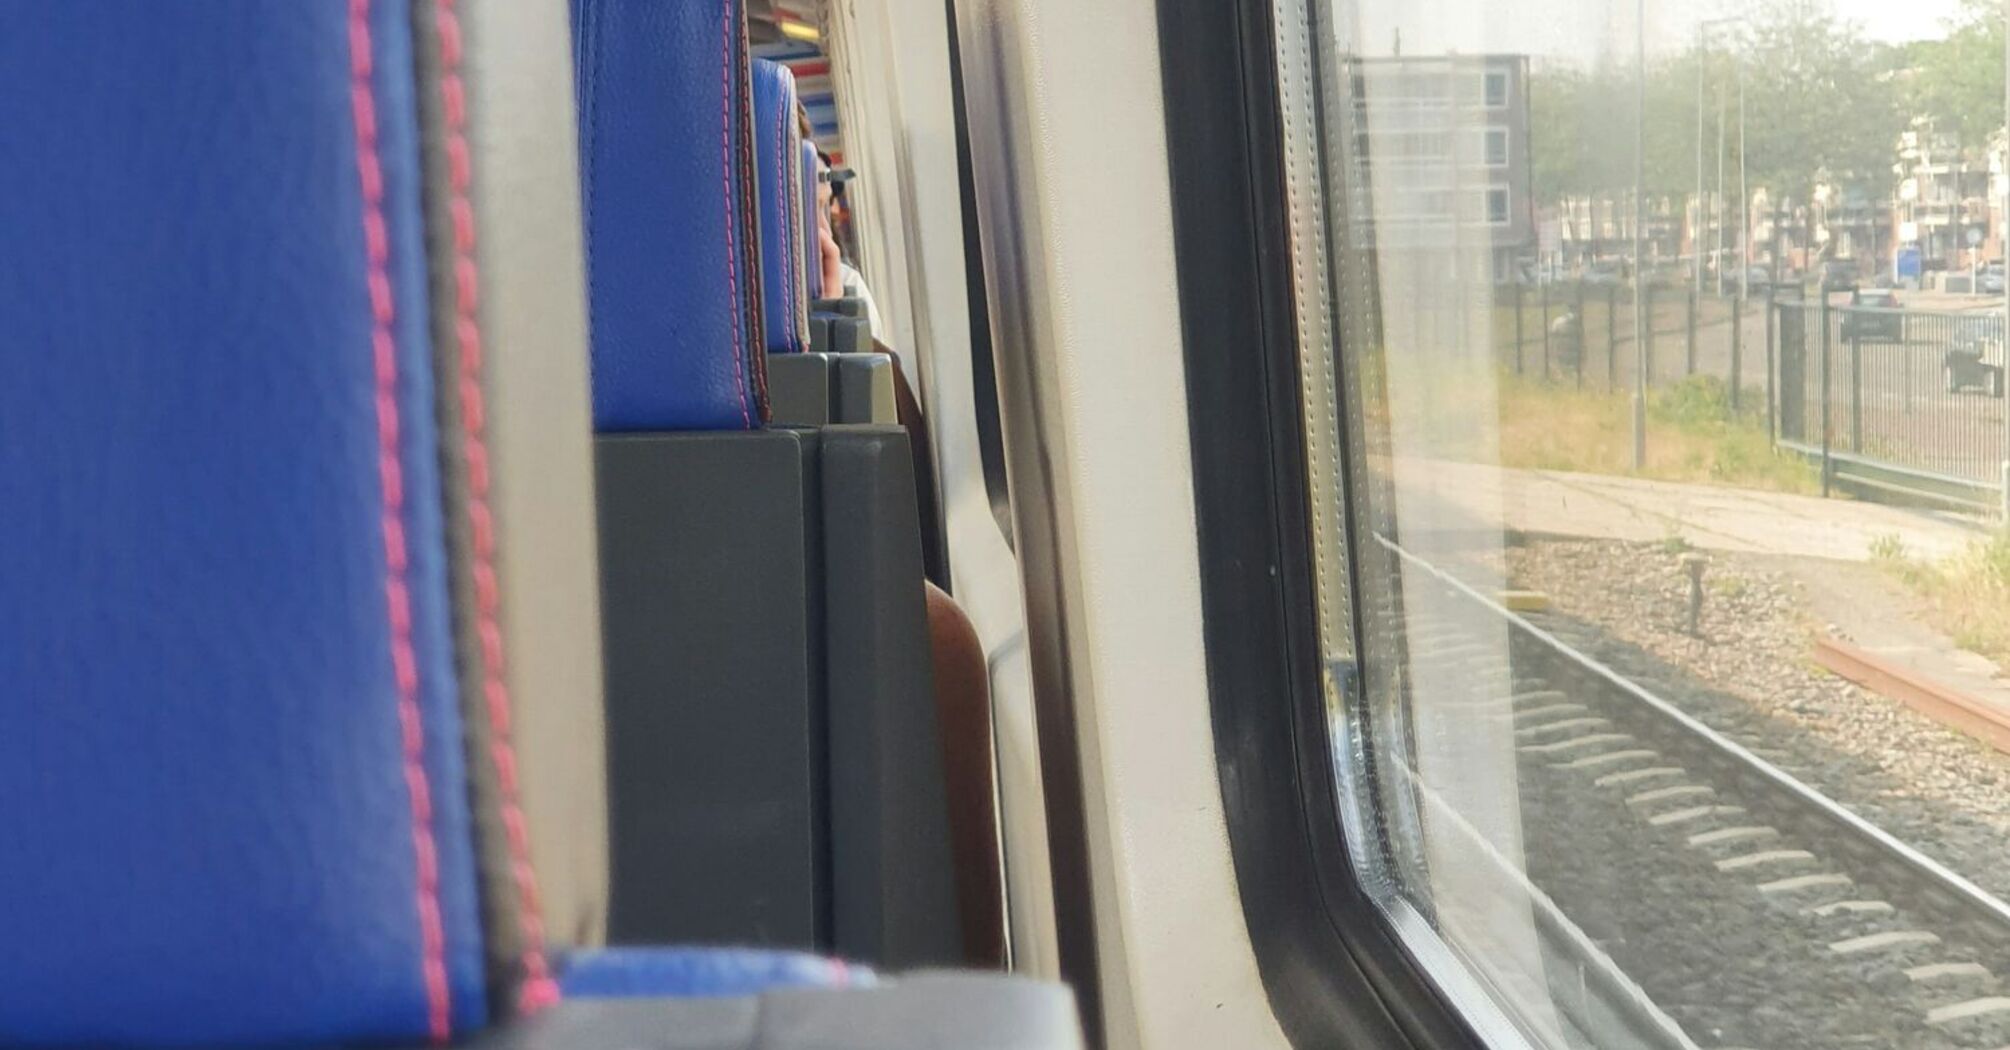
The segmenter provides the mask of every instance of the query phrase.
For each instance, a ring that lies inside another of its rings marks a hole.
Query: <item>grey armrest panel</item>
[[[896,426],[825,426],[743,432],[602,435],[596,442],[606,665],[613,885],[609,940],[620,945],[702,943],[799,948],[902,971],[960,963],[962,952],[939,726],[935,707],[912,461],[905,431]]]
[[[995,975],[921,973],[871,989],[779,990],[755,998],[570,1001],[536,1019],[474,1041],[470,1050],[1080,1050],[1084,1045],[1071,994],[1060,985]]]
[[[912,459],[905,430],[884,426],[834,426],[821,429],[822,528],[825,547],[825,638],[834,952],[897,970],[956,965],[964,959],[958,915],[942,744],[934,691]]]
[[[884,355],[868,353],[844,354],[812,352],[770,355],[768,359],[769,389],[773,423],[782,426],[819,426],[833,424],[895,424],[897,419],[892,359]]]
[[[818,949],[827,943],[827,923],[821,721],[820,610],[814,442],[793,431],[604,435],[596,440],[605,634],[612,878],[609,939],[618,944],[712,943]]]

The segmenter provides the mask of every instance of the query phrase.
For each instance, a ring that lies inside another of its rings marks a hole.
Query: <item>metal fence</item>
[[[1620,389],[1630,386],[1643,355],[1635,349],[1634,291],[1627,285],[1584,282],[1558,282],[1538,285],[1500,285],[1495,288],[1493,325],[1496,359],[1517,375],[1572,382],[1586,388]],[[1651,386],[1698,374],[1716,375],[1731,386],[1733,401],[1756,395],[1765,371],[1759,352],[1764,340],[1765,302],[1762,293],[1751,296],[1740,310],[1735,294],[1697,293],[1691,285],[1648,285],[1642,289],[1646,322],[1645,361]]]
[[[1633,290],[1624,284],[1562,283],[1496,286],[1492,304],[1492,351],[1501,367],[1519,376],[1593,390],[1627,390],[1644,361],[1649,387],[1660,387],[1699,374],[1724,381],[1732,410],[1750,418],[1761,409],[1775,444],[1806,456],[1820,467],[1824,493],[1839,485],[1868,496],[1881,494],[1991,513],[2001,512],[2010,441],[2005,419],[2005,321],[2001,306],[1959,312],[1846,305],[1796,287],[1753,290],[1741,307],[1736,295],[1669,284],[1643,286],[1646,344],[1636,348]]]
[[[1804,300],[1775,302],[1768,356],[1775,368],[1774,431],[1778,443],[1819,461],[1826,491],[1834,482],[1914,496],[1991,512],[1999,506],[2006,447],[2003,389],[2004,316],[2000,311],[1944,312],[1833,305],[1817,294]]]

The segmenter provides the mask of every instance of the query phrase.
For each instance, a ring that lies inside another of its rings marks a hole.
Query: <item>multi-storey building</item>
[[[1456,252],[1462,258],[1484,258],[1493,280],[1506,280],[1536,252],[1536,231],[1530,209],[1528,58],[1523,54],[1356,57],[1346,62],[1353,102],[1354,155],[1357,179],[1372,184],[1373,206],[1365,210],[1367,241],[1384,254],[1403,251]]]

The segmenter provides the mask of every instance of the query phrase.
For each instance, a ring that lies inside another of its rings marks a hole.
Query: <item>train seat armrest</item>
[[[811,350],[835,353],[864,353],[874,349],[869,323],[865,318],[820,311],[811,315]]]
[[[814,300],[811,307],[813,312],[833,314],[839,316],[863,319],[868,316],[865,301],[862,297],[851,296],[849,297],[821,298]]]
[[[940,730],[935,706],[914,477],[907,433],[897,426],[833,426],[821,430],[822,531],[825,545],[825,634],[835,952],[900,968],[955,964],[963,961]]]
[[[819,426],[833,424],[896,423],[898,416],[892,359],[874,354],[813,353],[776,355],[769,360],[769,385],[774,424],[784,426]]]
[[[814,432],[767,431],[602,435],[595,438],[606,671],[611,850],[610,940],[616,944],[729,943],[803,947],[819,946],[822,858],[818,639],[822,632],[813,556],[817,552]]]

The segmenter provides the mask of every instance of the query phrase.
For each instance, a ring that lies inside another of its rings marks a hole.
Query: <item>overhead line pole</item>
[[[1696,189],[1693,221],[1690,232],[1695,293],[1699,298],[1703,290],[1702,238],[1700,228],[1703,222],[1705,203],[1704,170],[1703,162],[1704,118],[1703,100],[1704,94],[1706,30],[1709,21],[1699,21],[1696,28],[1695,60],[1696,68],[1695,177]]]
[[[1632,400],[1632,462],[1635,470],[1643,469],[1645,454],[1645,420],[1647,372],[1647,338],[1645,313],[1644,254],[1642,247],[1644,208],[1646,64],[1645,35],[1646,0],[1636,0],[1636,82],[1635,175],[1632,233],[1634,316],[1636,362]],[[2010,7],[2010,0],[2004,0],[2006,7]],[[1700,268],[1697,277],[1700,288]]]

